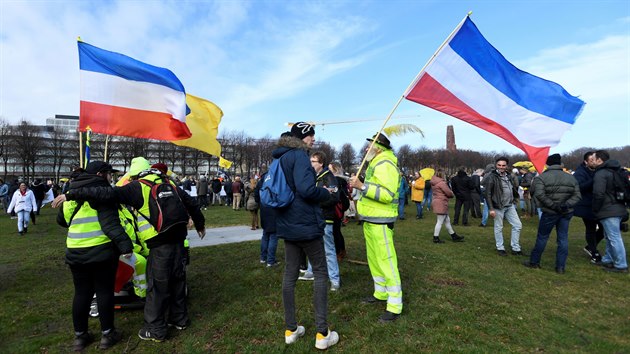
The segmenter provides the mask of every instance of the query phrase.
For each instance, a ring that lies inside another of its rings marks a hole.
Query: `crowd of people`
[[[325,153],[311,150],[315,141],[315,127],[301,121],[282,135],[273,153],[295,198],[288,207],[276,208],[265,204],[261,198],[261,190],[268,174],[265,168],[250,178],[215,176],[188,177],[180,181],[169,179],[167,166],[162,163],[151,164],[142,157],[134,158],[128,174],[114,186],[112,165],[97,160],[76,171],[63,186],[37,181],[30,185],[18,180],[10,187],[0,179],[0,201],[9,213],[15,213],[20,236],[27,232],[31,217],[38,213],[48,194],[57,195],[52,205],[60,208],[57,223],[67,228],[66,261],[70,268],[75,289],[72,312],[75,335],[72,349],[81,351],[95,339],[86,326],[89,309],[94,293],[97,299],[102,334],[99,348],[108,349],[123,338],[115,328],[113,309],[114,283],[119,260],[136,264],[134,283],[145,296],[144,324],[137,335],[142,339],[160,342],[166,339],[169,326],[181,331],[190,325],[185,296],[185,277],[187,224],[191,223],[202,239],[205,235],[205,220],[201,211],[217,204],[250,211],[252,231],[262,228],[259,262],[269,268],[282,264],[275,255],[280,238],[284,240],[284,271],[282,289],[286,344],[292,344],[305,335],[306,329],[297,318],[295,306],[295,288],[298,280],[313,281],[316,349],[326,349],[338,343],[340,335],[331,329],[327,320],[328,291],[340,291],[342,284],[339,263],[347,256],[342,226],[355,217],[362,228],[373,289],[361,302],[368,304],[382,304],[385,308],[378,321],[384,323],[395,322],[403,313],[403,292],[394,240],[394,222],[405,219],[405,205],[410,201],[415,204],[416,220],[424,219],[429,212],[436,216],[432,243],[443,244],[440,234],[444,227],[453,242],[464,242],[466,238],[455,231],[454,226],[469,227],[472,219],[480,219],[479,227],[486,227],[492,219],[496,251],[499,256],[508,256],[503,232],[504,220],[510,225],[510,255],[529,257],[522,265],[529,268],[541,268],[541,259],[552,229],[556,227],[557,245],[555,271],[564,275],[568,253],[568,228],[573,215],[581,218],[585,227],[585,251],[594,263],[609,272],[628,273],[628,268],[621,230],[628,217],[627,205],[616,189],[616,174],[628,180],[626,171],[603,150],[587,152],[581,165],[574,172],[565,170],[559,153],[548,156],[546,169],[540,174],[525,168],[510,169],[510,161],[504,157],[471,173],[462,168],[450,177],[442,168],[425,179],[419,171],[407,176],[400,170],[389,139],[381,133],[368,139],[365,174],[345,174],[339,163],[329,160]],[[539,220],[535,247],[527,255],[520,246],[521,219],[538,216]],[[600,242],[605,242],[605,251],[600,254]],[[449,201],[455,198],[454,209],[450,210]]]

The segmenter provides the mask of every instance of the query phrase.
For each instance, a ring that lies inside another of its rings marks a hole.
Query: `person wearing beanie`
[[[336,344],[339,340],[339,334],[329,329],[327,318],[328,274],[324,239],[325,221],[320,203],[330,200],[332,190],[316,186],[316,174],[311,164],[308,152],[315,142],[315,130],[313,125],[305,122],[298,122],[292,126],[290,137],[285,134],[278,140],[278,146],[272,153],[274,160],[278,160],[287,180],[287,184],[294,192],[294,199],[288,207],[276,209],[276,229],[277,237],[285,240],[285,266],[283,278],[283,298],[285,326],[285,344],[292,344],[305,334],[305,327],[298,324],[295,306],[295,289],[302,261],[302,252],[308,256],[314,277],[313,288],[314,292],[313,301],[316,335],[315,347],[319,349],[326,349]]]
[[[359,219],[363,221],[363,229],[366,245],[368,263],[374,284],[374,292],[362,301],[367,304],[386,303],[386,311],[379,317],[379,322],[385,323],[395,321],[400,315],[403,309],[401,280],[398,269],[397,258],[393,240],[394,232],[394,223],[397,219],[399,198],[398,193],[401,178],[396,157],[393,152],[389,139],[383,133],[378,133],[368,140],[373,144],[367,149],[365,159],[369,162],[364,183],[356,176],[350,178],[349,184],[360,191],[361,196],[357,203],[357,211]]]
[[[564,173],[561,162],[561,155],[553,154],[547,158],[547,169],[533,181],[534,189],[534,197],[537,201],[537,205],[542,209],[542,215],[539,222],[536,242],[529,259],[524,265],[530,268],[540,268],[541,258],[552,230],[556,228],[558,248],[557,246],[555,269],[558,274],[564,274],[568,252],[568,231],[570,222],[573,215],[573,206],[577,204],[581,198],[579,184],[572,174]]]

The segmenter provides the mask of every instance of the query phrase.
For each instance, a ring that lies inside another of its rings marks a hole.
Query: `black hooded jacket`
[[[133,250],[133,245],[130,238],[122,227],[118,211],[118,205],[113,203],[108,203],[96,201],[89,202],[91,208],[97,211],[98,218],[101,229],[112,241],[112,242],[92,247],[80,248],[66,248],[66,263],[71,264],[82,264],[106,261],[112,258],[116,258],[121,254],[131,253]],[[106,180],[102,177],[95,175],[84,173],[72,182],[70,191],[86,187],[102,187],[111,188]],[[68,228],[64,215],[63,208],[60,208],[57,218],[57,223],[63,227]]]

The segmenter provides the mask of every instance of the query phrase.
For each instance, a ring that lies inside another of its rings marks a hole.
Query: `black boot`
[[[464,238],[465,237],[461,236],[458,235],[454,232],[455,233],[451,234],[452,240],[454,242],[463,242]]]
[[[443,243],[445,242],[438,237],[433,237],[433,242],[436,243]]]

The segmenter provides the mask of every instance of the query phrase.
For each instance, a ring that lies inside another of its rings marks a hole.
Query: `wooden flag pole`
[[[429,64],[433,61],[437,55],[441,50],[451,39],[454,35],[461,27],[465,21],[472,13],[472,11],[470,11],[440,46],[434,53],[431,58],[427,62],[408,86],[391,111],[383,123],[381,127],[373,139],[369,146],[367,151],[370,151],[378,138],[381,134],[385,126],[391,118],[393,114],[399,105],[405,97],[405,96],[412,86],[414,86],[420,76],[424,71]],[[358,173],[363,169],[367,156],[367,152],[362,160],[359,168]]]
[[[108,143],[110,136],[111,135],[106,135],[105,141],[104,156],[104,162],[108,162]]]
[[[82,137],[82,133],[79,129],[78,134],[79,132],[79,152],[80,158],[79,167],[83,168],[86,166],[83,166],[84,162],[83,157],[83,148]]]

